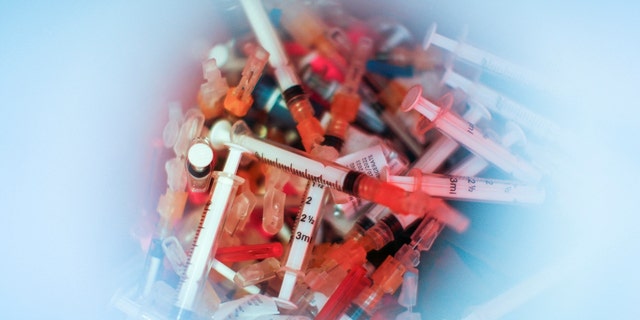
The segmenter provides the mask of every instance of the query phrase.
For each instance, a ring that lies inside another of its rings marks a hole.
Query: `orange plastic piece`
[[[229,89],[224,100],[224,107],[228,112],[237,117],[244,117],[253,103],[253,99],[251,95],[262,73],[264,68],[268,61],[269,53],[260,47],[258,46],[250,46],[253,48],[253,52],[249,57],[242,72],[242,77],[239,82],[238,86]]]
[[[379,93],[378,98],[388,111],[392,113],[395,113],[409,90],[405,86],[394,80],[393,80],[388,83],[388,85]]]
[[[361,175],[356,183],[356,195],[360,197],[385,206],[389,208],[392,212],[399,214],[405,214],[424,215],[432,206],[431,198],[425,193],[421,191],[412,192],[408,192],[396,186],[366,175]]]
[[[324,139],[324,131],[318,119],[314,117],[313,109],[309,101],[306,97],[299,97],[301,98],[291,101],[288,106],[293,118],[298,123],[296,127],[301,138],[306,151],[312,151],[314,144],[320,144]]]

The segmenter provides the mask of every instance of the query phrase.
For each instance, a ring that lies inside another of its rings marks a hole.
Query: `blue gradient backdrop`
[[[108,301],[125,280],[122,271],[138,249],[131,235],[146,189],[152,138],[159,136],[169,100],[193,101],[196,85],[201,79],[200,63],[204,49],[223,36],[224,30],[215,1],[114,1],[97,3],[77,1],[4,1],[0,6],[0,239],[2,244],[0,266],[0,319],[113,319],[119,315],[109,310]],[[417,31],[434,19],[442,26],[442,33],[454,37],[463,23],[469,25],[469,39],[478,46],[545,74],[562,97],[552,106],[540,106],[538,110],[576,133],[576,150],[572,150],[557,192],[563,198],[551,211],[563,216],[567,224],[550,228],[561,232],[539,232],[540,243],[555,244],[579,255],[567,280],[528,307],[523,318],[640,319],[637,307],[639,278],[637,268],[640,242],[637,205],[639,132],[637,95],[639,91],[638,6],[621,1],[610,2],[480,1],[440,1],[355,2],[350,6],[367,5],[360,10],[374,14],[386,5],[388,16],[404,16]]]

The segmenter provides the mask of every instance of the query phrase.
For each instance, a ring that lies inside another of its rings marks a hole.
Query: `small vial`
[[[214,153],[207,139],[200,138],[196,138],[188,149],[186,165],[188,174],[188,190],[192,199],[194,198],[204,198],[206,202],[206,195],[208,195],[211,187],[211,179],[212,166],[214,163]],[[205,203],[199,200],[198,203]]]
[[[365,234],[366,230],[367,230],[375,225],[374,221],[366,215],[361,215],[356,221],[351,229],[346,233],[344,237],[345,241],[347,241],[350,239],[357,240],[361,238]],[[379,207],[383,208],[382,206]]]

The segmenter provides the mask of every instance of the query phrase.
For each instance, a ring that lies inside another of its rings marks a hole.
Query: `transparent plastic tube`
[[[187,175],[187,189],[188,189],[191,202],[198,204],[203,204],[206,202],[211,189],[212,175],[212,169],[215,162],[214,152],[206,139],[202,138],[196,138],[193,141],[187,152],[187,158],[185,162]]]
[[[226,217],[223,229],[229,236],[234,236],[236,232],[243,230],[251,213],[256,205],[257,200],[255,196],[251,191],[249,186],[246,183],[242,185],[242,192],[237,195],[231,208]]]

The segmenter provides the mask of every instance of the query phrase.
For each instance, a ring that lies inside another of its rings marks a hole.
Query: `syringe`
[[[432,199],[434,209],[428,213],[431,217],[436,218],[444,224],[458,232],[462,232],[468,228],[469,220],[455,209],[449,206],[441,199],[437,198]],[[383,217],[390,213],[389,209],[379,205],[375,205],[367,210],[366,214],[361,216],[344,238],[359,238],[364,232],[367,229]],[[426,172],[425,168],[432,168],[435,161],[437,161],[437,150],[434,152],[426,152],[417,160],[413,164],[410,168]],[[412,221],[403,218],[401,222],[405,228]],[[455,143],[456,142],[443,135],[442,139],[446,139]]]
[[[167,173],[167,182],[168,186],[165,193],[158,200],[157,211],[159,215],[159,220],[148,250],[145,266],[146,275],[140,291],[141,297],[146,298],[150,293],[160,271],[164,257],[161,245],[164,238],[170,235],[176,222],[181,218],[188,199],[188,194],[185,190],[187,176],[184,167],[184,156],[191,140],[199,135],[204,121],[204,115],[198,109],[192,108],[186,112],[184,121],[180,124],[180,106],[172,110],[169,121],[163,131],[163,139],[166,148],[173,148],[176,156],[165,163],[165,169]]]
[[[472,154],[452,167],[446,174],[461,176],[476,176],[490,166],[489,162],[483,158]],[[503,147],[508,148],[515,144],[526,140],[525,134],[519,126],[512,122],[507,122],[505,126],[506,131],[499,140],[500,143]]]
[[[400,88],[400,85],[393,81],[389,82],[383,90],[380,90],[378,85],[373,77],[369,74],[365,74],[363,78],[363,84],[360,88],[368,94],[364,94],[365,99],[367,99],[371,106],[387,126],[402,142],[411,153],[417,157],[423,153],[423,147],[408,131],[405,125],[397,118],[396,113],[387,109],[391,107],[384,104],[389,102],[388,96],[390,96],[397,91],[404,93],[405,88]]]
[[[334,162],[314,158],[290,147],[252,137],[250,130],[244,122],[238,121],[233,126],[230,133],[227,126],[214,126],[210,132],[210,140],[214,143],[224,143],[226,138],[228,142],[242,147],[251,152],[261,161],[317,183],[385,206],[399,214],[410,214],[421,215],[425,213],[429,207],[429,198],[426,194],[419,192],[408,192],[400,188],[371,177],[363,173],[351,170]]]
[[[537,182],[541,180],[541,175],[539,171],[531,165],[513,154],[509,151],[492,140],[488,138],[472,124],[463,120],[453,113],[446,111],[447,107],[440,107],[422,97],[422,88],[419,86],[414,86],[408,92],[401,104],[402,110],[406,112],[415,109],[426,117],[431,120],[435,127],[473,152],[489,161],[507,173],[512,175],[518,179],[526,181]]]
[[[513,181],[481,178],[475,177],[455,176],[435,174],[424,174],[418,170],[411,170],[409,176],[405,176],[389,175],[384,169],[380,178],[384,180],[409,191],[417,187],[431,196],[451,200],[458,200],[488,202],[513,203],[523,203],[538,204],[544,201],[545,195],[545,189],[541,187]]]
[[[434,141],[431,144],[425,152],[416,162],[413,167],[415,168],[419,168],[420,171],[428,173],[435,172],[446,160],[452,154],[458,149],[459,145],[456,141],[451,139],[445,135],[442,135]],[[463,119],[474,125],[482,119],[491,119],[491,115],[487,109],[480,104],[470,101],[467,103],[469,109],[462,115]]]
[[[371,318],[377,306],[381,301],[382,297],[386,294],[393,294],[402,283],[402,278],[406,268],[402,263],[389,255],[386,259],[376,270],[371,276],[373,282],[372,286],[364,289],[360,293],[352,303],[345,313],[340,319],[347,319],[352,320],[367,319]]]
[[[322,145],[315,145],[311,153],[331,162],[337,158],[342,147],[347,130],[351,122],[355,119],[360,102],[357,92],[358,85],[364,71],[364,62],[369,54],[372,44],[370,38],[361,38],[354,54],[351,59],[345,82],[340,90],[334,96],[331,106],[332,119],[329,125]],[[307,186],[304,200],[301,206],[300,215],[295,227],[291,245],[287,256],[283,281],[278,298],[290,300],[298,275],[302,269],[305,257],[309,249],[311,240],[322,217],[322,206],[325,202],[327,191],[324,185],[310,181]]]
[[[296,222],[292,239],[285,261],[282,285],[278,297],[287,300],[291,299],[295,284],[302,269],[308,249],[313,239],[314,232],[321,221],[321,207],[325,200],[326,190],[327,186],[314,181],[309,181],[301,207],[298,220]]]
[[[188,265],[188,258],[182,246],[176,237],[172,236],[163,241],[162,246],[168,260],[176,273],[181,277],[184,275],[185,269]],[[236,272],[215,258],[211,260],[210,269],[213,269],[228,280],[232,282],[236,274]],[[245,291],[250,294],[256,294],[260,292],[259,288],[255,286],[247,286],[242,288]]]
[[[420,262],[420,255],[421,251],[428,251],[445,226],[436,219],[424,219],[412,234],[410,243],[402,246],[396,253],[394,257],[402,263],[407,269],[403,276],[403,281],[401,291],[398,299],[398,303],[408,309],[396,317],[396,320],[407,320],[420,319],[420,314],[412,311],[417,302],[417,293],[419,270],[416,268]]]
[[[318,119],[314,117],[314,111],[301,85],[301,81],[293,68],[290,64],[275,30],[271,24],[268,17],[265,12],[261,2],[252,0],[241,0],[241,3],[254,32],[260,44],[269,54],[269,63],[274,69],[275,75],[284,97],[290,112],[297,125],[296,127],[299,133],[306,150],[310,150],[313,145],[322,142],[324,133]]]
[[[502,77],[541,89],[545,91],[549,91],[548,87],[539,78],[530,71],[507,61],[492,54],[469,45],[460,41],[453,40],[436,33],[437,24],[433,23],[427,31],[423,44],[423,49],[427,50],[431,44],[450,52],[457,57],[465,61],[475,65],[489,72]]]
[[[196,233],[193,245],[190,253],[188,266],[182,279],[176,302],[174,306],[174,314],[177,319],[188,319],[195,312],[198,300],[204,287],[210,268],[210,262],[211,252],[216,250],[216,239],[219,231],[222,227],[222,217],[232,202],[233,195],[238,185],[245,180],[235,175],[240,162],[241,156],[245,149],[233,143],[225,143],[229,150],[223,171],[214,172],[215,182],[212,197],[206,207]],[[215,140],[214,144],[220,140]]]
[[[554,123],[512,100],[497,92],[479,83],[474,82],[460,75],[449,69],[443,76],[443,82],[453,88],[459,88],[468,94],[470,98],[474,99],[485,106],[490,110],[499,114],[506,119],[515,122],[528,132],[547,141],[553,142],[563,138],[565,135],[561,129]]]

